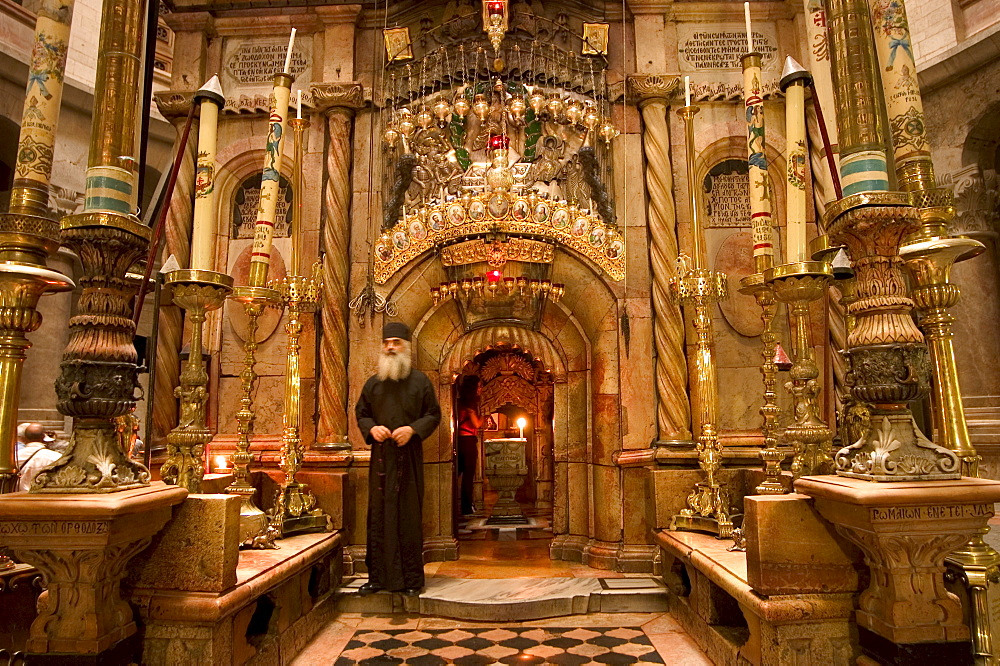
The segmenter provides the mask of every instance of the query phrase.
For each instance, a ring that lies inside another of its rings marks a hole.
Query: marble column
[[[666,117],[669,98],[678,88],[678,78],[652,74],[629,76],[628,83],[632,97],[637,98],[643,121],[643,145],[646,158],[646,183],[649,199],[648,207],[651,261],[653,274],[652,297],[654,313],[655,374],[657,398],[657,439],[690,441],[690,406],[687,390],[687,370],[684,343],[684,324],[680,309],[669,297],[668,277],[673,273],[678,253],[676,229],[676,208],[674,199],[668,123]]]
[[[179,307],[171,305],[160,308],[157,346],[153,408],[153,445],[162,441],[178,421],[178,404],[172,393],[180,380],[180,353],[183,343],[183,312]],[[170,201],[164,228],[164,239],[161,255],[161,263],[174,254],[181,267],[189,266],[193,212],[195,160],[197,148],[197,126],[193,124],[185,150],[187,154],[182,162]],[[158,109],[176,128],[177,134],[174,151],[179,142],[189,107],[193,102],[193,92],[187,93],[158,93],[155,98]]]
[[[324,275],[321,314],[321,335],[319,351],[320,373],[317,404],[319,419],[315,449],[349,449],[347,400],[348,386],[347,378],[349,297],[347,290],[349,278],[350,219],[351,185],[350,179],[352,158],[351,143],[354,112],[363,105],[362,85],[355,83],[324,83],[313,85],[311,89],[315,106],[324,112],[327,122],[326,176],[323,192],[323,225],[321,233]]]

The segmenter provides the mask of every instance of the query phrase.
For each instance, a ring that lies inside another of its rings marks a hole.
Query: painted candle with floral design
[[[742,63],[744,82],[744,96],[749,172],[749,186],[754,263],[756,272],[761,272],[773,265],[774,246],[771,207],[771,192],[767,166],[763,98],[761,75],[762,56],[758,51],[743,56]]]
[[[926,133],[923,110],[907,17],[903,0],[871,0],[870,7],[876,48],[894,150],[894,157],[900,188],[909,191],[934,187],[933,176],[930,165],[930,153]]]
[[[44,0],[38,6],[33,49],[31,56],[18,148],[14,168],[14,177],[10,205],[10,212],[48,216],[48,190],[53,163],[53,148],[60,111],[74,0]]]
[[[285,134],[291,93],[292,76],[287,73],[275,74],[272,98],[261,183],[260,196],[250,265],[249,282],[250,286],[266,286],[271,255],[277,203],[279,194],[283,139]]]

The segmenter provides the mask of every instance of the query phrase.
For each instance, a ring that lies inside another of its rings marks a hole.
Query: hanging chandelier
[[[458,299],[468,304],[474,299],[495,299],[513,297],[522,297],[537,302],[544,299],[557,303],[565,292],[564,284],[554,283],[547,279],[530,279],[523,277],[505,277],[498,269],[487,271],[485,278],[481,277],[465,278],[459,281],[443,282],[437,287],[429,288],[434,305],[449,299]]]

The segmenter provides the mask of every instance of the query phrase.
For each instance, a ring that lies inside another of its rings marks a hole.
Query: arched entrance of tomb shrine
[[[479,416],[480,424],[475,450],[460,445],[456,435],[454,498],[455,535],[458,540],[496,540],[551,539],[554,469],[553,442],[554,388],[553,371],[555,363],[550,344],[539,333],[525,329],[513,333],[505,326],[477,330],[464,338],[452,352],[452,364],[461,366],[452,385],[453,431],[458,433],[465,410],[472,410]],[[463,485],[465,473],[475,482]],[[462,510],[471,501],[474,511]]]

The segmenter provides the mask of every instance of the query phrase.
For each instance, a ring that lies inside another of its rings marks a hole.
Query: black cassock
[[[369,496],[367,520],[367,548],[366,561],[370,582],[380,588],[393,591],[424,586],[422,551],[422,502],[423,492],[422,441],[431,435],[440,422],[441,414],[432,383],[425,374],[413,369],[408,377],[399,381],[381,381],[375,375],[366,382],[356,407],[356,415],[359,428],[372,448],[369,476]],[[405,445],[399,447],[392,438],[380,443],[371,438],[370,429],[377,425],[383,425],[391,431],[408,424],[415,433]]]

